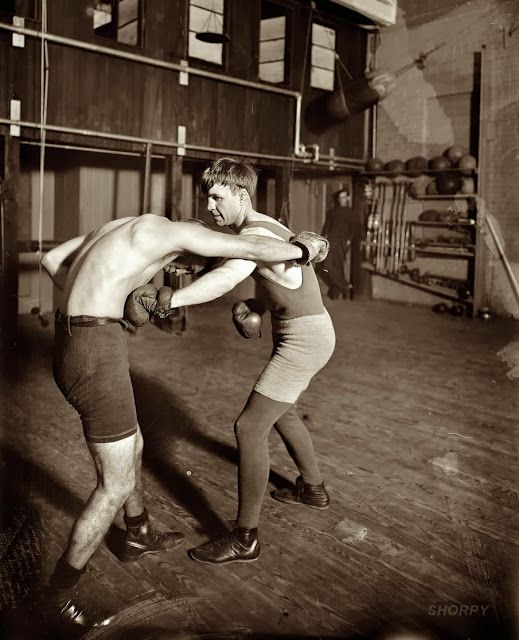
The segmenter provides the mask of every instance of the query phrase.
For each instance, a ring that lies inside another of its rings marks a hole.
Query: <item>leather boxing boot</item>
[[[146,554],[157,553],[170,550],[176,547],[185,539],[182,533],[173,531],[165,532],[158,532],[149,523],[147,510],[145,510],[141,516],[130,518],[125,515],[124,519],[127,526],[127,532],[123,548],[120,559],[124,562],[128,562],[137,560]]]
[[[249,529],[237,527],[225,535],[189,551],[189,554],[192,559],[200,562],[219,564],[234,562],[248,562],[256,560],[260,554],[260,549],[257,528]]]
[[[284,503],[305,505],[317,509],[328,509],[330,500],[329,495],[323,483],[319,484],[313,484],[305,483],[300,475],[296,480],[296,484],[294,489],[278,489],[271,492],[271,496],[275,499]]]
[[[114,615],[92,607],[85,606],[80,600],[75,588],[63,589],[48,587],[41,595],[39,607],[43,620],[47,625],[63,627],[90,629],[91,628],[105,626],[110,624],[116,619]]]

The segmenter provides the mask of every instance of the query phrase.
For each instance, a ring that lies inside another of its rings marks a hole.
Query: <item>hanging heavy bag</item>
[[[385,98],[389,94],[396,84],[396,78],[394,74],[390,72],[369,72],[366,76],[352,80],[328,95],[326,101],[326,113],[330,121],[335,122],[340,122],[346,119],[353,114],[359,113],[373,106]]]

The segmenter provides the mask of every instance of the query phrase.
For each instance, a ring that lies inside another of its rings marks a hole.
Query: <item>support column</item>
[[[290,221],[291,214],[289,205],[290,185],[292,172],[289,166],[285,165],[275,169],[275,217],[283,224],[290,227],[291,219]]]
[[[17,198],[19,178],[20,158],[19,143],[18,139],[3,135],[0,139],[0,261],[0,341],[2,352],[11,351],[16,345],[17,336],[18,296],[18,262],[17,243],[18,205]]]
[[[364,192],[364,180],[358,176],[354,176],[352,181],[353,191],[352,198],[353,218],[356,231],[351,248],[351,281],[353,285],[353,298],[363,300],[370,300],[372,296],[371,276],[367,270],[362,267],[361,241],[365,232],[368,213],[368,209]]]
[[[173,221],[178,221],[186,217],[191,217],[182,210],[183,194],[183,183],[182,179],[183,171],[183,158],[175,155],[170,155],[166,157],[165,166],[166,175],[165,194],[165,214],[167,218]],[[174,312],[170,317],[161,321],[161,329],[172,333],[177,332],[183,332],[187,330],[188,312],[186,307],[181,307]],[[176,290],[184,286],[184,276],[179,277],[169,274],[165,274],[164,279],[164,284],[169,286]]]

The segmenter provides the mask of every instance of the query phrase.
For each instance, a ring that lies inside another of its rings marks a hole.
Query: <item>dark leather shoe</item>
[[[201,562],[218,564],[236,562],[248,562],[257,560],[260,554],[260,546],[256,529],[235,528],[234,530],[223,536],[189,551],[189,556],[194,560]]]
[[[92,607],[86,607],[80,602],[74,589],[58,590],[49,588],[42,597],[42,610],[43,618],[49,623],[55,625],[73,625],[86,629],[104,626],[111,624],[114,620],[115,616],[106,612],[101,611]]]
[[[178,546],[184,539],[184,535],[179,532],[157,532],[151,526],[147,525],[136,530],[128,529],[122,553],[120,559],[124,562],[128,562],[137,560],[146,554],[157,553],[171,550]]]
[[[305,505],[317,509],[328,509],[330,501],[329,495],[324,486],[324,483],[318,484],[313,484],[305,483],[300,475],[296,480],[296,484],[294,489],[279,489],[271,492],[271,496],[275,499],[284,503]]]

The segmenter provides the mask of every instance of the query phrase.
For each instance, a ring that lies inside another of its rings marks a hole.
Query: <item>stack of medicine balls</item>
[[[429,160],[420,156],[413,157],[405,162],[396,159],[385,163],[377,158],[371,158],[366,162],[365,171],[374,177],[378,175],[393,178],[402,175],[412,178],[428,177],[426,179],[414,182],[409,187],[410,196],[419,197],[425,195],[454,195],[459,194],[470,195],[476,192],[474,176],[477,165],[476,159],[461,146],[455,145],[448,148],[444,153]]]

